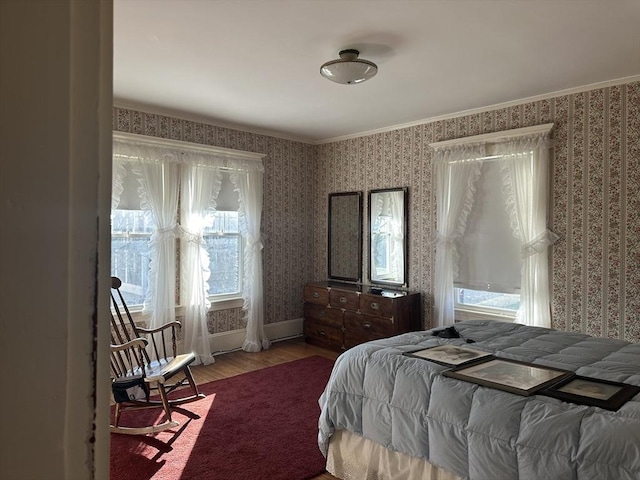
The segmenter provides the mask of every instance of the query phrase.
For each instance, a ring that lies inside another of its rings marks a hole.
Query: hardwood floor
[[[339,353],[307,344],[301,339],[294,339],[273,343],[269,349],[256,353],[251,353],[239,351],[222,354],[215,357],[215,363],[207,366],[195,366],[191,368],[196,382],[200,384],[233,376],[271,366],[311,356],[318,355],[335,360]],[[325,472],[312,480],[337,480],[337,478]]]

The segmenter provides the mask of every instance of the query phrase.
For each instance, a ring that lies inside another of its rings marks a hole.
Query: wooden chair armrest
[[[181,322],[177,321],[172,321],[161,326],[153,329],[150,329],[138,327],[137,330],[140,333],[151,334],[155,333],[160,332],[170,327],[176,327],[180,328],[181,326]]]
[[[122,344],[115,344],[117,345],[111,344],[110,347],[112,352],[130,349],[130,348],[135,347],[145,348],[148,344],[147,340],[143,338],[136,338]]]

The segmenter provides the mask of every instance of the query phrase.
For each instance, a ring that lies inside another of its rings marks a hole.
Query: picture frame
[[[486,361],[493,357],[492,353],[469,347],[450,344],[443,344],[434,347],[430,347],[410,352],[405,352],[406,356],[423,359],[442,365],[453,367]]]
[[[495,357],[479,364],[467,365],[443,372],[443,375],[449,377],[505,391],[524,396],[530,396],[551,385],[575,376],[573,372],[545,366]]]
[[[567,402],[598,407],[608,410],[614,411],[618,410],[621,406],[640,392],[640,387],[633,385],[623,383],[575,375],[573,378],[566,379],[543,390],[541,394],[559,399]]]

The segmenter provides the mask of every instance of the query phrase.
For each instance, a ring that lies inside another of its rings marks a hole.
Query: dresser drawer
[[[377,338],[382,338],[394,335],[395,331],[394,326],[389,318],[378,317],[350,312],[345,312],[344,317],[344,322],[345,330],[348,331],[358,332],[357,335],[365,335]]]
[[[394,299],[389,297],[385,297],[377,295],[362,294],[360,297],[360,313],[391,318],[393,315],[393,305]]]
[[[336,282],[321,282],[317,281],[305,285],[303,293],[304,299],[304,331],[305,341],[326,348],[342,350],[367,342],[421,329],[420,294],[401,291],[386,290],[384,295],[371,294],[369,288],[359,285]]]
[[[341,309],[331,308],[324,306],[317,305],[310,303],[304,303],[304,314],[305,322],[309,320],[326,325],[334,326],[340,328],[342,327],[343,321],[343,313]]]
[[[371,341],[388,337],[394,335],[394,330],[390,320],[379,317],[375,317],[347,312],[345,312],[345,319],[344,347],[348,349],[365,342]]]
[[[325,306],[329,304],[329,290],[325,287],[318,286],[314,285],[305,285],[304,289],[303,294],[304,301],[316,304]]]
[[[346,310],[357,311],[359,308],[359,293],[355,291],[331,289],[329,293],[329,302],[332,307],[345,309]]]
[[[343,333],[341,328],[326,325],[305,319],[304,324],[303,331],[305,338],[318,341],[329,344],[336,347],[341,347],[343,343]]]

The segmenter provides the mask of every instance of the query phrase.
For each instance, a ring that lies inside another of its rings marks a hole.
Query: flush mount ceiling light
[[[363,82],[371,78],[376,75],[378,68],[374,63],[363,59],[358,59],[359,51],[354,49],[346,49],[339,52],[340,58],[327,62],[321,66],[320,71],[322,76],[334,82],[342,84],[355,84]]]

